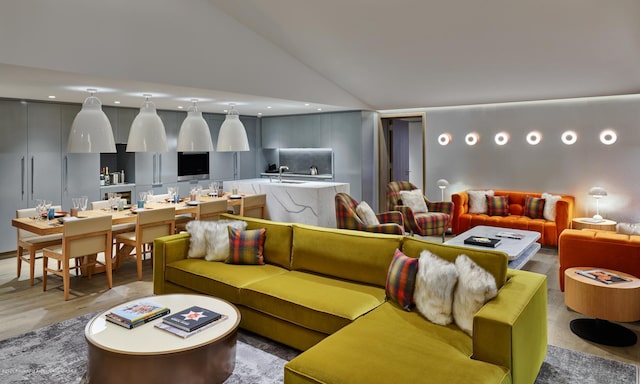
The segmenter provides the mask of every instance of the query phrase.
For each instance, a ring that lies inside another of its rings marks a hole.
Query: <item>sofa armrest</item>
[[[559,237],[563,230],[570,228],[573,217],[573,201],[564,197],[557,201],[556,206],[556,228],[558,236]]]
[[[469,199],[467,191],[462,191],[451,195],[453,205],[453,209],[451,221],[452,232],[455,234],[461,233],[460,227],[459,220],[462,215],[468,212],[468,201]]]
[[[513,384],[533,383],[544,360],[547,349],[547,281],[545,275],[519,270],[509,270],[506,283],[499,291],[498,296],[483,306],[474,318],[473,333],[473,358],[509,368],[511,372]]]
[[[153,290],[154,294],[161,294],[165,293],[165,269],[167,265],[175,261],[187,258],[190,240],[190,235],[187,233],[181,233],[179,234],[160,237],[154,240],[153,251]]]
[[[449,214],[451,216],[454,209],[454,204],[455,203],[442,201],[443,202],[431,202],[427,200],[425,200],[429,212],[437,212]]]

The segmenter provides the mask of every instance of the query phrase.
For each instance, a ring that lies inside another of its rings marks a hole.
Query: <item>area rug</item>
[[[84,326],[94,314],[88,314],[11,338],[0,341],[0,383],[6,384],[21,383],[37,383],[70,384],[85,383],[85,369],[87,349],[84,337]],[[579,383],[583,384],[616,382],[618,384],[637,384],[637,366],[610,360],[549,345],[548,353],[537,380],[537,384],[560,384]],[[253,334],[241,331],[238,335],[236,366],[234,372],[226,383],[233,384],[274,384],[283,382],[283,365],[299,353],[295,350]]]

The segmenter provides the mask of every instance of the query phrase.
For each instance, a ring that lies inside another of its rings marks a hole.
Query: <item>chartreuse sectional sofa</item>
[[[493,250],[475,250],[422,241],[415,238],[274,222],[228,215],[226,219],[241,219],[248,223],[247,229],[265,228],[264,257],[265,265],[241,265],[187,258],[190,236],[186,233],[159,238],[154,243],[154,294],[185,292],[213,295],[234,303],[242,313],[241,327],[304,351],[285,365],[285,384],[310,383],[533,383],[544,359],[547,347],[547,300],[546,277],[535,273],[507,269],[507,255]],[[408,312],[392,301],[386,299],[385,287],[388,270],[396,249],[416,258],[425,249],[451,262],[463,252],[495,278],[499,293],[478,311],[473,320],[473,336],[468,335],[455,325],[441,326],[430,322],[416,311]]]

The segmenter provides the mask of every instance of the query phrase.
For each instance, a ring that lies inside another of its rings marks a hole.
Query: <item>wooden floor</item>
[[[96,275],[90,280],[84,277],[73,277],[71,284],[71,298],[68,302],[63,301],[62,280],[56,276],[49,276],[48,281],[48,292],[42,292],[41,273],[41,263],[37,264],[36,283],[33,287],[29,286],[28,273],[24,265],[21,279],[16,278],[16,262],[15,257],[0,260],[0,340],[83,314],[106,309],[126,301],[152,294],[152,267],[150,261],[145,261],[143,280],[138,282],[136,274],[135,261],[129,259],[114,276],[114,286],[110,291],[106,286],[106,279],[104,275]],[[554,345],[624,362],[638,364],[640,360],[640,342],[634,346],[623,348],[603,346],[583,340],[572,333],[568,327],[571,319],[585,317],[568,309],[564,304],[564,294],[559,291],[558,276],[557,250],[552,248],[543,248],[523,269],[548,275],[548,343]],[[640,322],[623,324],[640,336]]]

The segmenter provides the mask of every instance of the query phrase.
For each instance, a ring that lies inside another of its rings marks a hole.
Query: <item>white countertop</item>
[[[332,188],[338,186],[348,185],[349,183],[321,181],[306,181],[290,179],[283,177],[283,183],[279,183],[275,177],[273,180],[266,178],[242,179],[235,181],[224,182],[231,184],[235,183],[242,184],[262,184],[269,187],[292,188],[320,189],[323,188]]]

